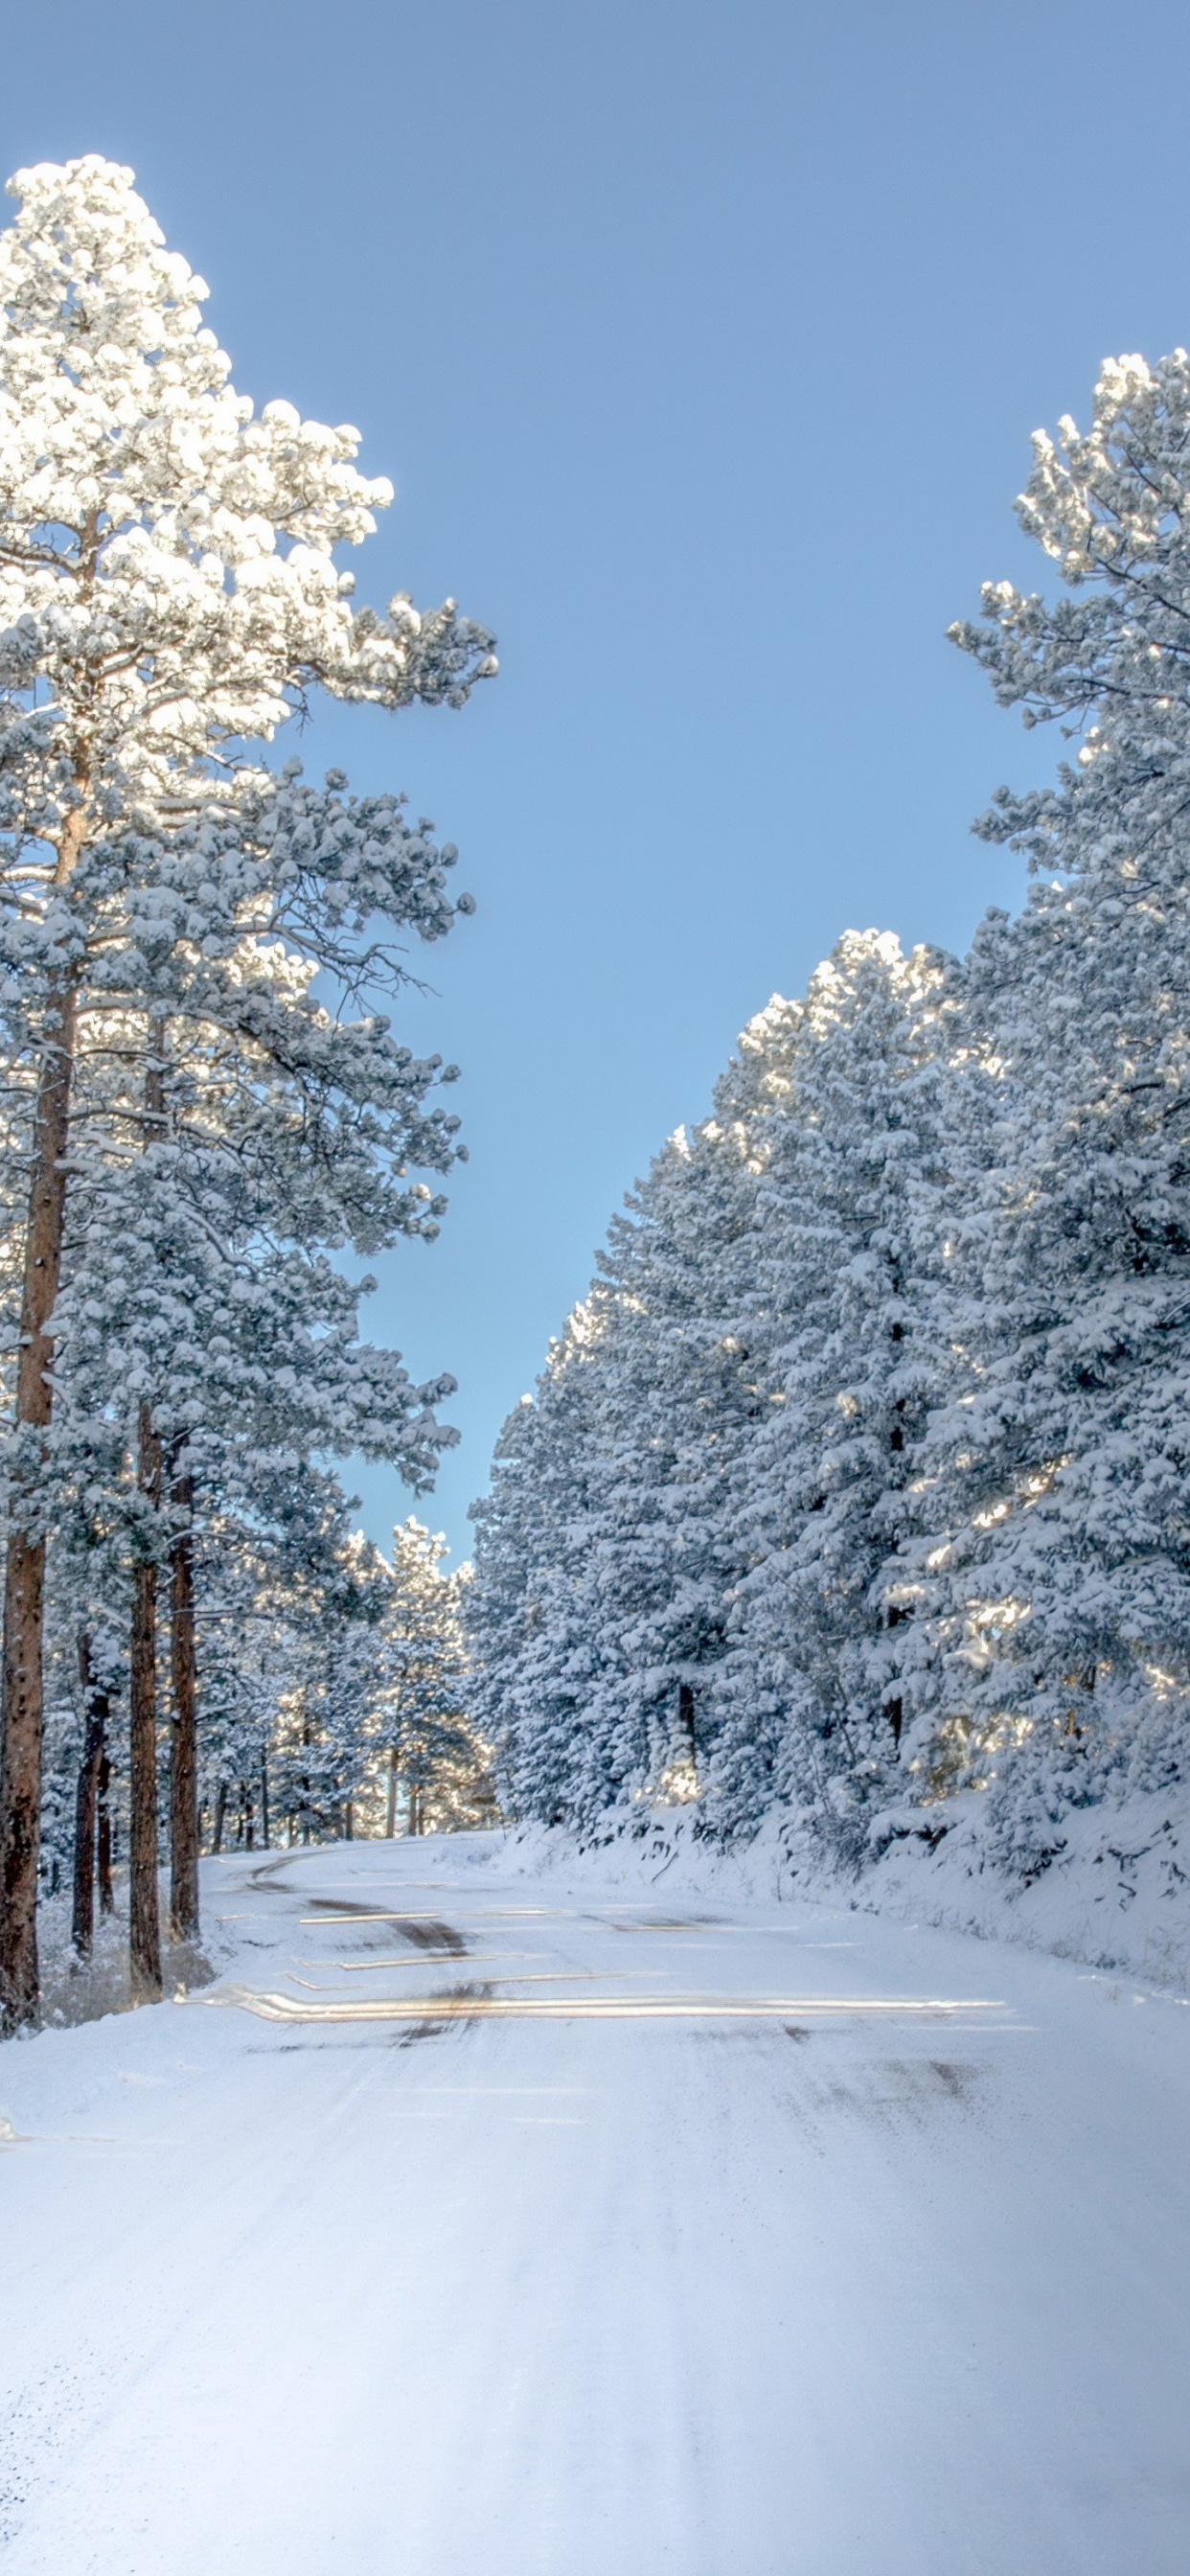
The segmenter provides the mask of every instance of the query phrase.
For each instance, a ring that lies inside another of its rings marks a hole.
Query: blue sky
[[[462,1442],[420,1513],[467,1547],[466,1502],[484,1485],[493,1436],[588,1277],[609,1214],[667,1132],[702,1113],[738,1029],[775,989],[795,991],[844,926],[871,924],[963,946],[986,904],[1020,899],[1016,863],[970,839],[968,823],[1002,777],[1040,775],[1058,746],[1026,741],[944,636],[988,576],[1031,574],[1011,513],[1035,425],[1086,412],[1098,359],[1124,348],[1155,355],[1190,336],[1190,173],[1185,142],[1190,16],[1176,6],[944,5],[602,0],[595,6],[212,0],[199,8],[44,0],[5,25],[4,167],[96,149],[132,164],[159,221],[213,287],[210,313],[244,391],[362,427],[367,469],[392,475],[398,500],[356,565],[361,595],[453,596],[499,632],[503,675],[461,714],[333,714],[302,745],[314,768],[340,760],[360,787],[399,786],[459,844],[478,915],[426,961],[438,990],[408,1010],[410,1040],[457,1058],[471,1158],[437,1246],[407,1245],[384,1262],[369,1329],[401,1345],[417,1375],[453,1369]],[[368,1524],[379,1538],[412,1505],[392,1476],[360,1470]]]

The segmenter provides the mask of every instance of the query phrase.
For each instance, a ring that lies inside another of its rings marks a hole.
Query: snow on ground
[[[1184,2147],[1190,2092],[1190,2006],[1160,1987],[1007,1946],[774,1893],[762,1864],[695,1866],[625,1849],[583,1857],[478,1834],[205,1863],[205,1902],[221,1975],[183,2000],[14,2043],[0,2053],[0,2177],[8,2278],[0,2373],[7,2410],[1,2522],[10,2576],[577,2576],[1182,2576],[1190,2558],[1190,2181]]]
[[[696,1834],[693,1809],[656,1809],[630,1827],[621,1818],[578,1853],[567,1834],[525,1828],[514,1840],[526,1866],[595,1872],[600,1881],[642,1884],[660,1870],[667,1888],[847,1905],[1042,1950],[1186,1992],[1190,1987],[1190,1794],[1182,1784],[1069,1809],[1055,1822],[1053,1860],[1029,1880],[997,1867],[988,1854],[987,1798],[976,1792],[951,1797],[941,1807],[908,1807],[887,1821],[900,1829],[857,1875],[843,1877],[825,1861],[819,1837],[776,1810],[752,1842],[721,1856]],[[925,1836],[940,1815],[946,1823],[945,1835]]]
[[[1055,1856],[1033,1879],[1011,1879],[987,1858],[984,1801],[977,1791],[947,1803],[955,1827],[933,1848],[920,1836],[921,1810],[914,1819],[918,1829],[895,1841],[855,1886],[857,1897],[881,1911],[898,1910],[948,1927],[1013,1941],[1185,1991],[1190,1984],[1190,1803],[1184,1783],[1167,1790],[1104,1800],[1066,1811],[1054,1826]]]

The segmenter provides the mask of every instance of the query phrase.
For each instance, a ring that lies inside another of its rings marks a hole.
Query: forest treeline
[[[358,432],[242,398],[202,310],[207,288],[167,246],[124,168],[94,157],[19,173],[0,252],[0,1295],[11,1402],[2,1458],[7,1529],[0,1804],[0,2024],[17,2028],[38,2014],[37,1896],[75,1867],[75,1947],[85,1954],[116,1854],[125,1865],[134,1992],[162,1990],[158,1852],[169,1847],[168,1933],[197,1934],[199,1846],[352,1829],[352,1823],[466,1816],[484,1805],[483,1758],[465,1711],[458,1589],[426,1531],[406,1523],[388,1560],[358,1536],[330,1459],[353,1454],[390,1462],[420,1492],[454,1433],[436,1411],[454,1381],[412,1384],[398,1353],[360,1340],[356,1281],[336,1261],[438,1232],[441,1180],[462,1152],[440,1057],[416,1058],[392,1027],[412,945],[438,942],[473,904],[450,890],[456,852],[392,795],[353,796],[339,771],[313,786],[295,760],[269,766],[268,744],[321,693],[346,704],[459,706],[494,667],[490,637],[455,609],[357,608],[335,551],[365,539],[392,487],[357,470]]]
[[[1018,515],[1046,559],[1037,593],[989,585],[980,620],[952,631],[1027,725],[1053,721],[1067,747],[1051,788],[998,795],[976,830],[1027,855],[1033,876],[1020,916],[989,913],[964,960],[873,933],[844,936],[798,1002],[774,999],[745,1032],[704,1125],[671,1138],[611,1228],[596,1280],[501,1435],[490,1496],[477,1508],[477,1564],[467,1612],[480,1675],[472,1703],[498,1748],[503,1798],[513,1813],[587,1830],[686,1797],[701,1830],[731,1839],[785,1813],[835,1859],[858,1864],[904,1834],[938,1840],[978,1790],[984,1851],[1019,1880],[1047,1867],[1072,1807],[1184,1777],[1190,1696],[1190,359],[1180,350],[1153,368],[1129,357],[1103,368],[1089,430],[1040,434]]]

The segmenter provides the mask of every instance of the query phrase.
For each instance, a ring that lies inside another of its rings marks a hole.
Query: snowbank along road
[[[1184,2003],[1076,1966],[853,1913],[729,1901],[724,1872],[705,1902],[580,1871],[531,1880],[498,1835],[331,1848],[206,1864],[205,1907],[229,1973],[187,2000],[14,2044],[0,2054],[5,2265],[3,2567],[21,2576],[662,2576],[1184,2576],[1190,2561],[1190,2192],[1186,2152],[1190,2014]]]

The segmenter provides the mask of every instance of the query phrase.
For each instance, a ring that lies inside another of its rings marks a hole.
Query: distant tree
[[[602,1809],[614,1794],[602,1768],[602,1752],[583,1721],[604,1664],[604,1640],[588,1605],[590,1566],[586,1542],[594,1432],[600,1408],[600,1340],[587,1305],[576,1308],[549,1352],[534,1395],[524,1397],[508,1418],[496,1444],[491,1492],[471,1508],[476,1528],[475,1577],[466,1594],[465,1616],[474,1665],[470,1696],[479,1726],[495,1747],[501,1803],[511,1814],[553,1822],[573,1818],[583,1803]]]
[[[714,1118],[671,1139],[612,1224],[596,1281],[552,1351],[534,1397],[509,1419],[498,1450],[492,1495],[477,1507],[476,1577],[466,1616],[476,1644],[478,1711],[497,1744],[506,1797],[517,1812],[586,1825],[609,1805],[650,1794],[731,1802],[748,1761],[741,1742],[727,1755],[722,1675],[733,1587],[744,1569],[739,1505],[740,1460],[756,1417],[763,1324],[753,1299],[758,1118],[787,1050],[790,1006],[775,1004],[754,1024],[717,1092]]]
[[[469,1669],[459,1608],[466,1577],[443,1570],[446,1542],[410,1518],[395,1530],[389,1592],[382,1637],[384,1676],[376,1738],[384,1762],[384,1832],[393,1835],[399,1808],[410,1834],[490,1822],[495,1812],[489,1754],[468,1713]]]

